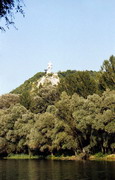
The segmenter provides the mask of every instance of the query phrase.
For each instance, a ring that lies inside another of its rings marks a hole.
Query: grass
[[[38,156],[36,155],[32,156],[34,155],[22,154],[9,154],[8,156],[3,159],[43,159],[58,160],[82,160],[80,156],[81,155],[75,156],[62,156],[64,155],[58,156],[53,156],[55,155],[51,156],[51,155],[46,157],[45,159],[43,156]],[[104,160],[115,161],[115,154],[111,154],[109,155],[100,153],[96,153],[98,154],[92,155],[89,157],[89,160]]]
[[[25,154],[9,154],[8,156],[3,159],[39,159],[43,157],[39,156],[36,156]]]
[[[89,160],[102,160],[111,161],[115,161],[115,154],[109,154],[111,155],[106,154],[98,153],[94,155],[90,155],[88,159]],[[64,155],[60,156],[53,156],[55,155],[51,156],[47,156],[47,159],[56,160],[83,160],[81,157],[80,153],[79,155],[75,156],[62,156]]]
[[[115,154],[109,154],[111,155],[106,154],[98,153],[94,155],[91,155],[89,159],[90,160],[109,160],[112,161],[110,160],[115,161]]]
[[[80,160],[79,156],[62,156],[64,155],[58,156],[50,155],[44,158],[43,156],[32,156],[25,154],[9,154],[8,156],[3,159],[40,159],[55,160]]]
[[[68,156],[63,156],[65,155],[58,156],[52,155],[54,156],[47,156],[47,159],[56,160],[82,160],[80,156],[81,155],[74,156],[76,155]]]

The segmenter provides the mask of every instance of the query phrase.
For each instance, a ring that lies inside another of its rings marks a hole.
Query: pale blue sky
[[[38,72],[43,71],[46,67],[48,62],[51,61],[54,67],[52,71],[64,71],[68,69],[75,70],[99,70],[104,60],[115,54],[115,0],[48,0],[25,0],[26,7],[24,8],[26,16],[24,19],[21,15],[17,15],[15,20],[18,31],[11,27],[6,33],[0,33],[0,94],[7,93],[21,84],[26,80],[31,77]]]

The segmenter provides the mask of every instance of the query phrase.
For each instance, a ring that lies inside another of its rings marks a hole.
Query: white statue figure
[[[51,73],[52,67],[53,66],[51,62],[49,62],[47,68],[46,73],[49,74]]]

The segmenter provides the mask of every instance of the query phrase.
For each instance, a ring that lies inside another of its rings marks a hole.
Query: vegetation
[[[40,72],[36,74],[31,78],[25,81],[24,84],[23,84],[11,92],[12,93],[18,94],[22,94],[26,92],[31,90],[33,87],[34,86],[36,86],[38,79],[39,79],[44,75],[46,74],[44,72]]]
[[[0,0],[0,18],[4,19],[5,21],[5,25],[8,29],[9,27],[9,25],[14,25],[15,13],[21,13],[24,17],[24,13],[23,8],[24,4],[22,0]],[[5,31],[5,28],[0,26],[0,29]]]
[[[26,154],[10,154],[6,157],[4,158],[9,159],[40,159],[44,157],[38,156],[33,156]]]
[[[98,153],[94,155],[92,155],[88,158],[91,160],[105,160],[108,161],[106,160],[112,161],[113,160],[114,162],[115,158],[115,154],[109,154],[111,155],[107,154]]]
[[[37,73],[35,76],[28,80],[22,85],[8,94],[0,97],[0,156],[7,156],[10,154],[23,154],[23,158],[28,153],[28,157],[39,156],[50,156],[55,159],[55,156],[71,156],[73,157],[79,154],[83,159],[86,155],[98,153],[97,156],[108,153],[109,154],[114,153],[115,149],[115,57],[111,56],[109,60],[104,61],[100,72],[87,71],[73,71],[59,72],[60,82],[58,86],[52,86],[50,83],[48,86],[37,88],[38,81],[45,73]]]

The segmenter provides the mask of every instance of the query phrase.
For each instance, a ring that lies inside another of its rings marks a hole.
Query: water
[[[0,180],[115,180],[115,162],[99,161],[60,161],[42,160],[0,160]]]

